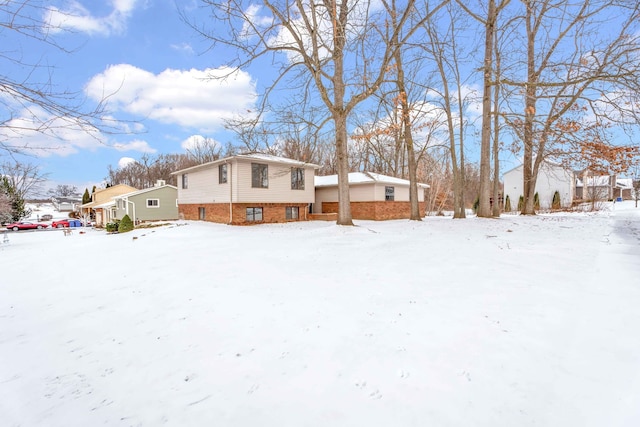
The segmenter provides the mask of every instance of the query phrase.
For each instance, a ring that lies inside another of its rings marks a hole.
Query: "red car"
[[[16,231],[20,230],[33,229],[42,229],[48,227],[48,225],[47,224],[28,222],[16,222],[5,225],[7,229]]]
[[[70,227],[69,220],[65,219],[61,219],[63,220],[57,220],[52,222],[51,225],[52,228],[66,228]]]

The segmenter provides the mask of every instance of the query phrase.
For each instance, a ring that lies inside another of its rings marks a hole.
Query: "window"
[[[386,186],[385,189],[385,201],[394,201],[394,187],[392,186]]]
[[[219,165],[219,184],[222,184],[227,183],[227,164],[223,164]]]
[[[251,208],[246,208],[246,220],[249,222],[262,221],[263,219],[263,208],[261,207],[249,207]]]
[[[206,218],[206,214],[205,207],[200,207],[198,208],[199,216],[199,220],[205,220]]]
[[[289,220],[294,220],[299,218],[299,207],[295,206],[287,206],[286,209],[286,219]]]
[[[292,168],[291,171],[291,189],[298,190],[304,190],[304,169],[302,168]]]
[[[252,163],[252,188],[268,188],[268,165],[264,164]]]
[[[146,206],[149,208],[159,208],[159,199],[146,199]]]
[[[188,174],[182,174],[182,189],[187,189],[188,187]]]

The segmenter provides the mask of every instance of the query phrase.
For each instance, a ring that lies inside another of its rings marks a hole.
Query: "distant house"
[[[409,180],[407,180],[369,172],[354,172],[348,174],[351,211],[353,219],[381,220],[410,218]],[[338,175],[318,176],[315,180],[315,201],[313,207],[313,214],[326,214],[338,212]],[[426,184],[418,183],[418,198],[420,215],[424,217],[426,208],[424,190],[430,187]]]
[[[618,177],[615,175],[590,175],[582,171],[576,180],[576,199],[581,200],[612,200],[618,198],[625,200],[632,200],[632,180]]]
[[[59,197],[52,197],[51,201],[55,209],[59,212],[73,212],[78,211],[81,203],[81,198]]]
[[[123,194],[113,197],[115,204],[115,219],[121,220],[125,215],[129,215],[130,219],[136,223],[145,221],[178,220],[177,187],[171,185],[167,185],[165,181],[159,179],[153,187]]]
[[[535,190],[538,195],[541,209],[547,209],[551,208],[553,197],[556,191],[559,193],[561,207],[570,207],[573,202],[575,194],[574,181],[575,183],[575,176],[574,172],[560,165],[549,162],[543,162],[540,167],[536,183]],[[505,203],[508,195],[512,209],[517,211],[519,198],[524,195],[523,186],[523,164],[503,173],[504,193]]]
[[[242,154],[221,159],[174,172],[177,177],[178,187],[178,210],[180,218],[191,220],[203,220],[234,225],[308,220],[308,207],[314,200],[314,181],[315,171],[320,166],[295,160],[263,154]]]
[[[92,202],[80,205],[81,214],[89,214],[93,216],[95,220],[95,225],[99,227],[104,225],[109,222],[113,221],[116,217],[115,201],[112,198],[116,196],[137,191],[137,189],[128,185],[123,184],[120,184],[103,189],[97,190],[92,194]]]

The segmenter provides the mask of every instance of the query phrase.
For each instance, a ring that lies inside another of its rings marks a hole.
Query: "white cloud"
[[[92,15],[90,11],[77,1],[71,0],[65,8],[61,9],[54,7],[49,7],[46,12],[44,18],[44,22],[46,22],[46,31],[54,33],[64,30],[70,30],[84,32],[90,34],[98,34],[106,36],[113,34],[119,34],[125,31],[127,23],[131,15],[137,4],[141,3],[140,0],[111,0],[112,10],[107,16],[97,17]]]
[[[193,48],[190,44],[186,43],[182,42],[184,43],[175,44],[171,44],[170,47],[175,50],[183,53],[189,55],[194,55],[195,52]]]
[[[120,169],[124,168],[128,165],[136,162],[136,160],[130,157],[122,157],[118,162],[118,166]]]
[[[63,157],[77,152],[81,149],[95,149],[102,146],[102,136],[99,130],[81,126],[76,122],[69,118],[53,116],[38,106],[32,106],[17,113],[16,117],[5,123],[0,129],[0,138],[6,147],[14,147],[27,154],[45,157],[55,154]]]
[[[144,140],[135,140],[128,142],[112,142],[109,137],[98,129],[82,125],[70,118],[56,117],[37,106],[32,106],[16,113],[16,117],[5,123],[0,129],[0,139],[6,147],[12,147],[26,154],[42,157],[48,157],[54,155],[65,157],[83,150],[95,150],[101,148],[114,148],[119,151],[136,151],[146,153],[153,153],[157,151]],[[115,120],[113,131],[125,134],[140,127],[135,124],[131,125],[125,123],[122,127]],[[109,117],[104,118],[109,121]]]
[[[126,143],[114,143],[113,146],[117,151],[136,151],[144,153],[153,153],[157,152],[157,150],[149,146],[149,144],[145,141],[137,139]]]
[[[254,83],[248,73],[224,67],[214,69],[196,70],[181,70],[167,69],[157,75],[128,64],[112,65],[102,73],[93,77],[85,87],[87,95],[97,101],[107,98],[112,107],[138,116],[155,120],[163,123],[176,124],[189,128],[194,128],[208,133],[220,128],[226,119],[231,118],[240,112],[251,110],[256,96]]]

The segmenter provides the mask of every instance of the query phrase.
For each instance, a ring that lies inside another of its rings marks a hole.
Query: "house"
[[[369,172],[351,172],[348,176],[351,211],[353,219],[381,220],[410,218],[409,180],[407,180]],[[338,212],[338,175],[316,176],[315,183],[316,192],[313,207],[313,214],[329,214]],[[424,217],[426,208],[424,190],[430,187],[426,184],[418,183],[418,198],[420,215]]]
[[[538,195],[541,209],[551,209],[553,198],[556,191],[560,194],[560,207],[570,207],[573,203],[575,192],[574,184],[575,180],[575,176],[574,172],[560,165],[545,160],[540,167],[535,187],[535,191]],[[514,210],[518,209],[518,202],[524,194],[523,187],[523,164],[503,173],[505,205],[507,196],[509,198],[511,207]]]
[[[616,175],[591,175],[583,171],[576,180],[576,199],[581,200],[597,200],[602,201],[607,200],[611,200],[619,198],[625,200],[632,199],[632,179],[621,178]]]
[[[74,212],[78,210],[81,202],[81,198],[57,197],[52,197],[51,200],[54,207],[58,212]]]
[[[267,223],[304,220],[308,219],[308,206],[314,202],[314,175],[319,166],[295,160],[263,154],[242,154],[221,159],[174,172],[177,177],[178,187],[178,210],[180,218],[188,220],[202,220],[235,225],[244,224]]]
[[[96,190],[92,195],[92,201],[80,206],[81,215],[91,215],[95,220],[95,225],[99,227],[102,226],[116,218],[116,213],[114,197],[120,195],[137,191],[137,189],[128,185],[122,184],[118,184],[104,189]]]
[[[126,214],[136,223],[147,221],[174,220],[178,220],[177,187],[171,185],[167,185],[164,180],[158,180],[153,187],[123,194],[113,197],[115,204],[115,219],[121,220]]]

